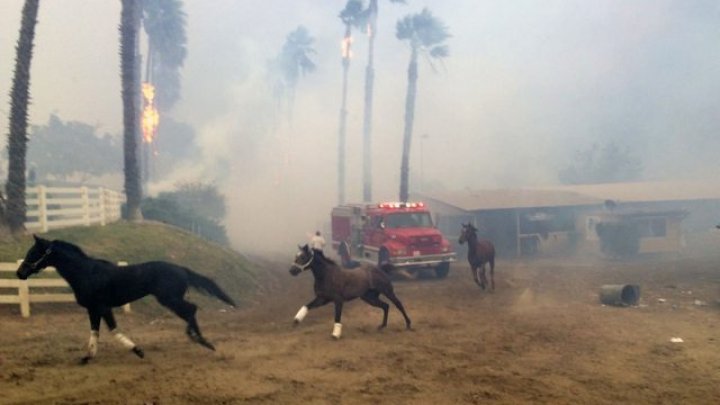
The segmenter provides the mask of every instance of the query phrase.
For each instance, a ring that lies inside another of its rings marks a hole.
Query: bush
[[[141,205],[142,214],[145,219],[157,221],[176,226],[191,232],[206,239],[225,245],[229,244],[225,228],[217,219],[209,218],[198,213],[193,209],[181,204],[171,193],[167,193],[155,198],[148,198],[144,199]]]

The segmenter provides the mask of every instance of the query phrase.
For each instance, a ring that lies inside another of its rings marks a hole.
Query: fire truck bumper
[[[445,253],[447,254],[430,255],[406,257],[394,257],[390,259],[390,263],[394,266],[399,267],[434,267],[443,263],[448,263],[456,261],[456,257],[455,253]]]

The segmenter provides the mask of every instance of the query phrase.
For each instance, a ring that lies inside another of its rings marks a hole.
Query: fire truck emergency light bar
[[[379,209],[380,208],[420,208],[424,207],[424,203],[422,202],[385,202],[378,204]]]

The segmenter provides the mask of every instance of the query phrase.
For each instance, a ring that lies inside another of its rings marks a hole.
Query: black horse
[[[494,276],[495,254],[495,248],[491,241],[484,239],[478,240],[477,233],[477,229],[470,223],[466,224],[462,224],[462,230],[459,239],[459,244],[468,243],[468,261],[470,265],[472,274],[475,282],[484,290],[487,284],[485,265],[489,262],[491,281],[491,289],[495,290]]]
[[[341,316],[344,302],[352,300],[359,297],[368,304],[383,309],[383,320],[378,329],[386,328],[389,305],[380,299],[380,293],[388,298],[398,309],[404,317],[407,329],[411,329],[411,322],[404,309],[403,305],[394,293],[392,284],[387,274],[375,266],[365,266],[351,270],[341,269],[335,262],[328,258],[320,251],[312,249],[306,245],[301,247],[289,271],[294,277],[305,270],[311,269],[315,279],[314,288],[316,297],[298,311],[294,321],[296,326],[303,320],[309,309],[316,308],[333,302],[335,306],[335,321],[332,336],[339,340],[342,331]]]
[[[82,362],[86,363],[96,355],[101,318],[105,321],[106,325],[120,343],[142,359],[144,352],[128,338],[117,330],[117,325],[112,312],[112,307],[117,307],[151,294],[163,305],[187,322],[186,332],[190,339],[211,350],[216,350],[202,335],[195,317],[197,306],[185,300],[184,296],[189,286],[216,297],[230,305],[235,306],[233,300],[219,288],[215,282],[186,268],[167,262],[157,261],[119,267],[110,262],[87,256],[78,246],[59,240],[50,241],[34,235],[35,243],[28,251],[24,260],[17,271],[17,277],[23,280],[49,266],[55,267],[57,271],[68,283],[72,289],[78,304],[86,308],[89,315],[91,331],[87,355],[82,358]]]

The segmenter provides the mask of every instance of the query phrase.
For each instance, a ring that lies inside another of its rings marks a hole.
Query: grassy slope
[[[211,277],[234,299],[241,301],[256,289],[257,284],[253,265],[242,256],[230,249],[208,242],[180,229],[157,223],[138,223],[118,222],[102,227],[77,227],[51,231],[40,236],[49,239],[60,239],[78,245],[90,256],[104,259],[114,262],[125,261],[131,264],[151,260],[165,260],[188,267],[197,272]],[[0,244],[0,262],[13,262],[23,257],[33,242],[32,235],[27,235],[14,242]]]

